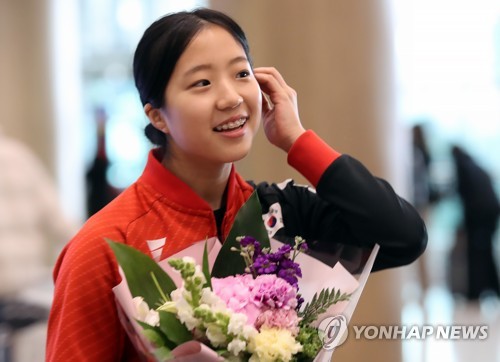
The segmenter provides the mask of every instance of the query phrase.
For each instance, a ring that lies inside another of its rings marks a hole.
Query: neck
[[[232,163],[221,164],[215,165],[204,162],[190,162],[186,160],[180,160],[177,158],[169,156],[168,151],[161,163],[171,172],[193,189],[195,193],[203,199],[215,210],[221,208],[223,195],[227,185],[232,166]]]

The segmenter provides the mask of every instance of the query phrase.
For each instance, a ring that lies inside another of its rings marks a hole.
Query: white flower
[[[191,330],[195,328],[200,325],[200,321],[194,317],[194,313],[192,307],[184,298],[184,292],[183,288],[179,288],[171,292],[171,297],[174,302],[177,309],[177,315],[180,321],[185,324],[188,329]]]
[[[183,294],[184,288],[177,288],[171,292],[171,297],[172,301],[177,301],[183,298]]]
[[[241,334],[242,337],[246,340],[250,340],[255,337],[258,333],[257,329],[252,325],[246,325],[243,327],[243,331]]]
[[[226,303],[209,288],[203,288],[201,298],[200,305],[207,305],[214,313],[218,313],[229,314],[233,312],[227,308]]]
[[[227,337],[218,326],[214,324],[210,324],[207,328],[206,331],[206,335],[207,337],[213,345],[214,347],[218,347],[219,346],[226,342],[227,338]]]
[[[132,299],[136,312],[136,317],[138,320],[148,324],[152,326],[158,326],[160,321],[158,312],[149,308],[148,304],[144,300],[142,297],[135,297]]]
[[[143,298],[138,296],[133,298],[132,301],[133,302],[136,313],[137,318],[139,318],[140,320],[141,316],[142,316],[146,315],[149,310],[149,308],[146,302],[145,303]]]
[[[193,276],[194,279],[200,281],[200,285],[204,285],[206,283],[206,279],[204,273],[203,273],[200,265],[196,265],[195,268],[195,272]]]
[[[203,288],[202,291],[201,299],[201,303],[202,303],[213,306],[220,304],[223,301],[209,288]]]
[[[184,256],[182,259],[183,262],[185,263],[194,264],[196,263],[194,258],[189,256]]]
[[[243,328],[244,328],[247,322],[247,316],[242,313],[232,313],[230,316],[230,320],[228,326],[228,332],[235,335],[239,335],[243,332]]]
[[[232,353],[236,356],[242,351],[244,351],[246,347],[246,342],[242,340],[238,339],[233,339],[228,345],[227,347],[228,351]]]
[[[183,308],[178,308],[177,316],[182,323],[185,324],[188,329],[191,330],[199,326],[200,325],[200,321],[193,316],[192,310],[189,305],[189,308],[181,309]]]
[[[158,312],[154,310],[150,310],[149,312],[144,319],[144,322],[152,326],[159,326],[160,322],[160,317]]]

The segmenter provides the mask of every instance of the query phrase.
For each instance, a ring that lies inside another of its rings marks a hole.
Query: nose
[[[228,84],[222,84],[219,91],[218,96],[216,103],[216,107],[220,110],[225,110],[234,109],[243,103],[243,98],[232,85]]]

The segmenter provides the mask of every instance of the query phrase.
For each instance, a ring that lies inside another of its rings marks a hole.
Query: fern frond
[[[315,293],[311,301],[307,303],[303,310],[298,313],[298,316],[302,318],[300,323],[303,325],[308,325],[317,319],[320,314],[325,312],[332,305],[344,301],[349,300],[351,294],[343,293],[339,290],[334,288],[330,289],[326,288],[321,290],[319,294]]]

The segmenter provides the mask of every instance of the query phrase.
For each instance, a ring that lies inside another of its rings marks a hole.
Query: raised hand
[[[305,130],[300,121],[297,103],[297,92],[289,86],[287,84],[279,72],[274,67],[261,67],[254,69],[254,74],[263,92],[268,96],[268,101],[264,96],[262,109],[263,115],[263,126],[266,136],[271,143],[287,152],[288,152],[295,141]]]

